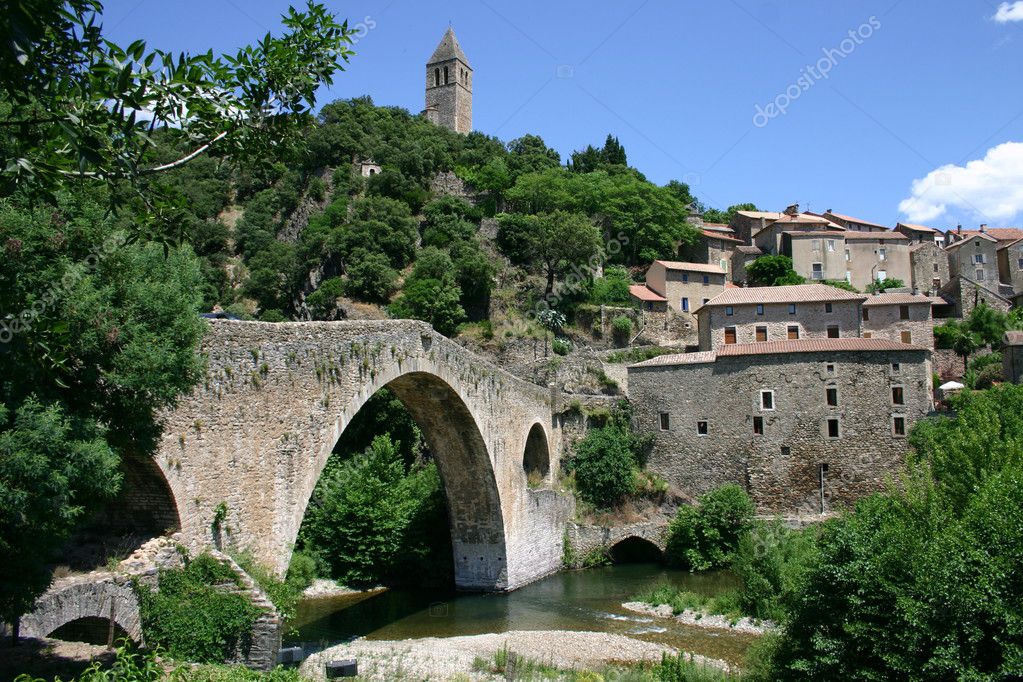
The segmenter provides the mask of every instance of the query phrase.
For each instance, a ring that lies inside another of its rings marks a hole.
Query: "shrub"
[[[293,555],[286,577],[282,580],[269,568],[257,562],[249,552],[243,552],[233,557],[236,561],[262,589],[285,621],[294,617],[303,591],[314,581],[316,570],[316,562],[313,557],[296,551]]]
[[[905,283],[901,280],[894,278],[878,280],[872,282],[865,288],[865,292],[870,293],[882,292],[891,289],[905,288]]]
[[[699,571],[726,566],[731,561],[743,533],[749,529],[753,521],[754,507],[749,497],[737,484],[727,484],[702,495],[697,506],[684,506],[679,509],[675,518],[670,524],[666,554],[669,564],[695,571]]]
[[[744,614],[753,617],[780,620],[784,617],[786,604],[798,588],[800,578],[815,556],[817,528],[813,527],[802,530],[787,529],[780,521],[755,523],[749,533],[744,534],[740,540],[731,568],[741,580],[743,585],[739,598],[740,608]]]
[[[563,356],[567,355],[571,350],[571,344],[567,340],[556,338],[552,342],[552,349],[555,354]]]
[[[619,334],[626,335],[631,334],[633,327],[632,321],[628,316],[622,315],[612,318],[612,329],[615,334]]]
[[[578,493],[583,500],[598,507],[610,507],[635,491],[635,471],[644,461],[651,439],[633,434],[630,424],[631,416],[624,401],[610,414],[604,426],[592,429],[575,446],[573,454],[566,464],[566,468],[574,475]]]
[[[252,628],[260,612],[244,595],[226,592],[216,586],[225,583],[234,583],[237,577],[229,568],[209,555],[203,554],[188,562],[184,568],[160,571],[158,592],[141,585],[138,586],[144,635],[148,645],[160,647],[177,659],[198,662],[220,662],[229,658],[239,645],[244,649],[248,646]]]
[[[631,277],[626,269],[620,266],[610,266],[605,269],[603,277],[594,280],[591,287],[589,299],[592,304],[602,305],[630,304],[631,300],[629,288],[632,283]]]
[[[333,318],[337,308],[337,300],[345,294],[345,282],[340,278],[331,278],[322,282],[319,287],[306,298],[306,304],[314,320],[328,320]]]
[[[372,253],[360,250],[354,253],[350,263],[347,268],[347,280],[345,292],[353,297],[372,302],[386,302],[395,290],[398,274],[391,266],[388,257],[381,253]]]

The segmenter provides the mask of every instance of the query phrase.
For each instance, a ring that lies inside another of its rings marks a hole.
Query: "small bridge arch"
[[[60,628],[73,622],[91,618],[111,620],[124,631],[133,642],[142,643],[142,631],[138,598],[134,590],[126,578],[112,574],[87,574],[79,577],[64,579],[54,584],[37,601],[32,612],[22,617],[20,621],[20,631],[23,636],[38,638],[47,637]]]

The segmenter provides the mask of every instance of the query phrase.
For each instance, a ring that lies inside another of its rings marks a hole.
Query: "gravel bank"
[[[664,645],[606,633],[563,631],[510,631],[503,633],[443,638],[429,638],[394,641],[375,641],[362,639],[333,647],[310,657],[301,666],[301,674],[318,681],[324,679],[324,664],[328,661],[355,657],[359,663],[360,678],[372,680],[447,680],[452,678],[476,680],[496,680],[505,678],[490,673],[473,670],[473,662],[477,657],[492,661],[495,652],[505,647],[521,656],[561,668],[583,668],[598,669],[607,664],[659,661],[663,653],[677,653]],[[727,670],[726,662],[693,655],[695,661]]]
[[[665,618],[672,618],[688,625],[704,628],[759,635],[773,630],[777,627],[773,622],[764,620],[756,620],[744,617],[734,621],[728,617],[714,614],[706,614],[688,609],[677,615],[673,615],[671,606],[664,604],[653,606],[643,602],[625,602],[622,607],[633,612]]]
[[[369,594],[383,591],[387,588],[381,587],[376,587],[365,590],[361,590],[350,588],[340,584],[333,580],[319,578],[314,580],[312,584],[303,591],[302,597],[308,599],[322,598],[344,596],[359,594]]]

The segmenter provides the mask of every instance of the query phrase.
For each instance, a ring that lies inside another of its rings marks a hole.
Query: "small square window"
[[[891,368],[893,373],[899,373],[901,368],[901,364],[898,362],[895,362],[891,363]]]
[[[833,304],[829,302],[825,304],[825,312],[829,314],[833,312]]]
[[[796,304],[789,304],[788,309],[789,314],[796,314]]]
[[[827,421],[827,437],[831,439],[836,439],[840,438],[840,424],[838,418],[829,418]]]
[[[788,446],[781,446],[780,451],[781,449],[781,455],[784,457],[789,457],[791,454],[791,448]]]
[[[840,329],[837,325],[832,325],[827,327],[827,338],[840,338]]]
[[[826,402],[829,407],[838,407],[838,391],[837,387],[826,387]]]
[[[762,304],[757,304],[756,307],[756,314],[759,315],[763,315],[764,313],[764,305]]]
[[[682,282],[684,283],[688,283],[689,279],[689,275],[685,273],[683,273],[682,276]]]
[[[902,331],[900,334],[901,342],[905,344],[912,344],[912,335],[910,331]]]
[[[892,405],[904,405],[904,390],[902,386],[891,386]]]
[[[863,338],[868,339],[872,338],[872,332],[863,332],[862,337]]]
[[[766,342],[767,340],[768,330],[766,326],[757,326],[755,330],[755,336],[756,342]]]
[[[770,411],[775,409],[774,400],[774,392],[770,390],[763,390],[760,395],[761,399],[761,410]]]
[[[869,316],[869,308],[864,307],[862,310],[862,317],[863,321],[869,321],[870,317]]]
[[[939,264],[934,262],[933,267],[933,272],[937,273],[938,271],[939,273]],[[1021,259],[1021,267],[1023,267],[1023,259]]]
[[[910,309],[908,305],[900,305],[900,320],[910,320]]]
[[[698,436],[707,436],[709,432],[708,420],[701,420],[697,422],[697,432]]]
[[[665,412],[662,412],[659,414],[660,430],[665,431],[669,430],[670,424],[670,420],[669,413]]]
[[[737,332],[736,327],[732,326],[733,327],[725,327],[724,332],[724,343],[727,345],[737,344]]]
[[[704,275],[703,278],[703,284],[705,285],[709,285],[710,281],[710,279],[708,275]]]
[[[734,312],[734,308],[731,306],[726,306],[725,308],[725,312],[726,316],[733,316]]]
[[[835,374],[836,370],[836,365],[833,363],[827,363],[826,366],[826,373],[831,375]]]
[[[905,417],[901,416],[893,416],[893,435],[896,437],[904,437],[906,434],[906,424]]]
[[[800,338],[799,327],[798,325],[789,325],[787,328],[787,338],[790,340],[797,340]]]
[[[764,435],[764,422],[763,417],[759,416],[753,416],[753,435]]]

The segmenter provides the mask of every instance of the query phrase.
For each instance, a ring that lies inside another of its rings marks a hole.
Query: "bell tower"
[[[466,134],[472,131],[472,92],[473,70],[456,37],[453,30],[450,26],[426,66],[426,108],[424,113],[429,120],[459,133]]]

